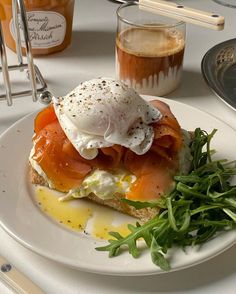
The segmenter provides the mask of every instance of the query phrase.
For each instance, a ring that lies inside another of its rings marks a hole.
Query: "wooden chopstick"
[[[1,256],[0,257],[0,280],[2,280],[10,289],[14,290],[15,293],[20,294],[43,294],[44,292],[22,273],[18,270],[11,264]]]
[[[168,16],[182,21],[199,25],[212,29],[217,30],[223,30],[225,21],[224,17],[217,14],[199,10],[191,8],[171,2],[160,0],[139,0],[139,5],[140,9],[146,10],[151,12]]]

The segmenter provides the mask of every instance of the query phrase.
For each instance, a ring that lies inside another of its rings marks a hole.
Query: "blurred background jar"
[[[27,13],[28,24],[33,56],[37,56],[51,54],[64,50],[71,42],[74,5],[74,0],[24,0],[25,6]],[[15,33],[12,16],[12,0],[1,0],[1,4],[4,10],[5,18],[2,22],[4,36],[6,45],[14,51],[16,50],[15,39]],[[23,33],[21,30],[22,50],[25,55],[25,47]]]

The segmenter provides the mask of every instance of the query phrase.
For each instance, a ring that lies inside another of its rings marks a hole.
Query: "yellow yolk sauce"
[[[109,236],[109,232],[114,231],[119,233],[123,236],[127,236],[130,232],[127,227],[127,223],[123,223],[119,225],[112,225],[112,223],[114,219],[114,215],[113,211],[109,211],[105,213],[107,214],[96,214],[94,217],[93,225],[92,230],[92,235],[97,238],[108,240],[109,239],[114,239],[110,234]]]
[[[57,193],[47,188],[41,187],[37,187],[36,192],[36,199],[39,206],[41,210],[52,218],[56,221],[65,226],[76,231],[80,231],[84,230],[87,224],[88,220],[92,217],[93,211],[91,208],[85,206],[71,205],[74,203],[64,202],[60,202],[58,199]]]
[[[57,199],[61,196],[61,194],[48,188],[38,186],[40,187],[36,187],[35,194],[37,204],[41,211],[47,215],[56,222],[65,227],[74,231],[83,232],[87,235],[89,234],[93,237],[101,239],[112,239],[113,237],[109,235],[109,231],[115,231],[119,233],[123,236],[128,235],[129,231],[126,225],[130,223],[135,223],[135,219],[130,217],[124,216],[128,221],[122,221],[118,223],[115,223],[115,219],[118,212],[114,211],[109,208],[103,207],[89,201],[81,199],[77,199],[61,202]]]

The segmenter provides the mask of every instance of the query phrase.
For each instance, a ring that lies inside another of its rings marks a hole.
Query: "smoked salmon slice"
[[[53,106],[51,105],[39,113],[36,118],[34,127],[35,133],[33,137],[34,144],[34,153],[33,158],[40,166],[47,176],[54,188],[62,192],[67,192],[72,189],[78,188],[88,173],[92,171],[93,168],[108,169],[113,169],[119,166],[124,151],[124,147],[117,145],[107,148],[101,148],[97,157],[92,160],[87,160],[80,156],[80,155],[67,138],[61,127],[55,114]]]
[[[38,133],[38,132],[49,124],[53,122],[53,121],[57,121],[57,117],[55,113],[54,108],[52,104],[51,104],[46,108],[42,110],[42,111],[38,113],[34,121],[34,131],[37,135]]]
[[[156,152],[160,155],[168,159],[172,160],[182,147],[183,142],[183,138],[180,125],[167,104],[158,100],[154,100],[150,102],[152,105],[160,110],[162,114],[162,118],[157,122],[153,124],[154,130],[154,141],[152,146],[152,150]]]
[[[127,149],[127,153],[125,154],[124,161],[125,168],[135,175],[137,179],[133,184],[131,188],[127,194],[126,193],[126,198],[131,200],[146,201],[151,201],[157,199],[162,195],[166,194],[172,189],[173,185],[173,175],[175,174],[177,167],[177,160],[168,160],[157,153],[151,150],[145,154],[140,156],[135,154],[131,151]]]
[[[63,152],[63,148],[64,144],[68,144],[68,140],[61,128],[58,121],[53,121],[38,132],[38,134],[35,134],[33,139],[35,143],[33,159],[37,162],[45,173],[52,184],[53,187],[59,191],[66,192],[72,189],[79,187],[83,180],[86,175],[91,171],[91,167],[87,164],[80,161],[80,157],[79,152],[76,158],[67,153]]]
[[[154,140],[150,150],[146,154],[139,156],[128,150],[124,158],[124,162],[126,169],[130,170],[137,178],[130,190],[126,195],[127,199],[139,201],[152,201],[167,193],[172,189],[174,184],[173,177],[178,169],[178,153],[182,146],[182,142],[183,140],[180,125],[170,110],[169,106],[164,102],[157,100],[150,101],[150,103],[161,111],[162,117],[159,121],[153,124],[154,132]]]
[[[41,111],[36,117],[34,127],[35,133],[33,137],[34,145],[34,153],[33,158],[40,166],[47,176],[54,188],[60,191],[65,192],[79,187],[87,175],[94,169],[112,170],[123,167],[136,176],[136,180],[126,195],[127,198],[132,200],[147,201],[157,199],[163,194],[167,193],[173,186],[173,176],[178,168],[178,153],[182,145],[182,134],[181,129],[176,119],[170,110],[169,106],[163,102],[155,100],[150,102],[162,112],[162,119],[153,124],[154,132],[154,140],[150,150],[143,155],[137,155],[130,150],[119,145],[114,145],[110,147],[100,148],[97,157],[91,160],[83,159],[70,142],[63,131],[59,123],[52,105]]]

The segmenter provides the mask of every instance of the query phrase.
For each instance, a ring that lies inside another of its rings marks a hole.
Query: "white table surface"
[[[235,246],[211,260],[188,269],[157,276],[135,277],[115,277],[86,273],[71,269],[51,261],[30,251],[19,244],[0,229],[0,255],[2,255],[28,276],[47,293],[83,294],[88,293],[191,293],[236,293],[236,246]],[[115,12],[117,5],[104,0],[76,0],[73,39],[72,45],[65,51],[51,56],[34,59],[48,83],[49,89],[57,95],[64,95],[82,81],[101,76],[114,77],[115,73],[114,43],[116,26],[116,16]],[[200,64],[203,56],[211,47],[223,41],[236,37],[236,10],[221,6],[210,0],[181,0],[177,2],[203,10],[213,11],[226,17],[225,30],[218,32],[188,24],[187,33],[187,46],[185,55],[183,80],[180,88],[171,94],[168,98],[183,102],[208,112],[224,121],[236,129],[236,113],[226,105],[211,92],[202,77]],[[13,107],[7,107],[5,102],[0,102],[0,133],[21,117],[33,111],[44,107],[39,103],[32,103],[29,97],[14,100]],[[8,50],[8,59],[10,64],[15,64],[15,54]],[[12,293],[0,283],[0,293]],[[2,77],[0,77],[0,86],[2,91]]]

